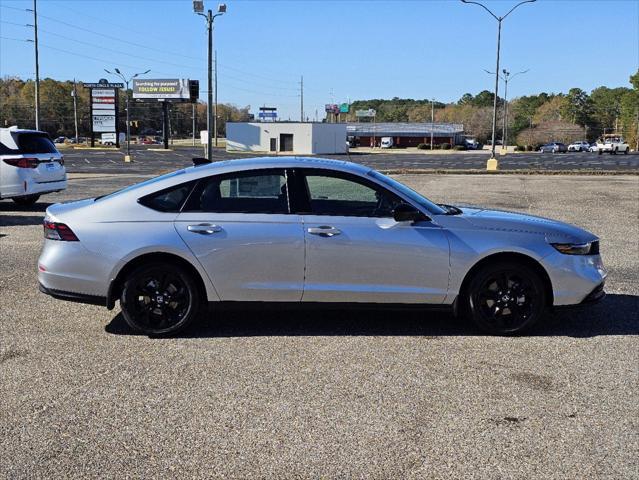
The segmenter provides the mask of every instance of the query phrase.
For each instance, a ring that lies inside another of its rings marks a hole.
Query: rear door
[[[36,158],[39,162],[37,167],[31,171],[33,180],[37,183],[57,182],[65,179],[65,169],[62,163],[62,156],[53,143],[45,133],[37,132],[17,132],[12,134],[15,142],[18,147],[18,152],[20,156],[30,158]]]
[[[247,171],[213,176],[200,180],[175,222],[178,233],[206,270],[218,294],[223,301],[272,301],[299,302],[302,296],[304,276],[304,236],[300,215],[290,214],[287,174],[284,169],[268,169]]]
[[[396,222],[391,213],[402,201],[398,196],[378,185],[355,175],[320,169],[296,169],[297,191],[306,194],[308,201],[303,219],[306,243],[306,272],[303,301],[394,303],[442,303],[447,293],[449,273],[449,245],[445,232],[432,222]]]

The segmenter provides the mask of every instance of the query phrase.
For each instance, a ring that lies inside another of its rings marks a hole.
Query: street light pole
[[[194,0],[193,3],[194,12],[197,14],[206,18],[208,34],[208,53],[207,58],[208,62],[207,75],[207,85],[208,89],[207,96],[207,150],[206,157],[212,162],[213,150],[213,141],[212,134],[215,135],[217,144],[217,131],[212,132],[212,128],[216,130],[216,119],[214,119],[213,104],[213,31],[214,19],[226,12],[226,4],[218,4],[218,13],[215,14],[209,9],[206,14],[203,13],[204,9],[203,0]],[[214,109],[217,110],[217,104]]]
[[[129,84],[131,80],[135,78],[139,75],[149,74],[150,70],[144,71],[146,72],[136,73],[127,79],[121,72],[118,68],[114,68],[114,72],[104,69],[105,72],[111,75],[116,75],[122,79],[125,82],[126,88],[126,149],[125,162],[131,162],[130,151],[130,119],[129,96]]]
[[[509,80],[520,74],[528,73],[529,69],[523,71],[517,72],[513,74],[505,69],[502,70],[503,76],[497,76],[504,82],[505,86],[504,94],[503,117],[502,144],[502,148],[507,148],[507,126],[508,104],[507,96]],[[487,70],[483,70],[488,74],[493,75],[494,73]]]
[[[460,0],[464,3],[471,4],[475,4],[485,9],[498,23],[496,60],[495,81],[492,134],[492,143],[491,156],[487,163],[487,170],[498,170],[498,163],[495,154],[497,111],[499,76],[500,50],[500,42],[502,21],[518,7],[526,3],[532,3],[537,0],[526,0],[519,3],[513,7],[503,16],[498,17],[489,9],[481,3],[469,0]]]
[[[433,143],[434,137],[434,97],[431,101],[431,125],[430,146],[430,150],[434,149]]]

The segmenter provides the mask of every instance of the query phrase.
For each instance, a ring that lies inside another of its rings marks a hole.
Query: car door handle
[[[324,237],[330,237],[341,234],[341,231],[335,227],[323,225],[325,226],[311,227],[307,229],[308,234],[318,235]]]
[[[208,235],[216,233],[222,231],[222,227],[208,223],[202,223],[197,225],[188,225],[187,230],[191,232],[200,234],[204,235]]]

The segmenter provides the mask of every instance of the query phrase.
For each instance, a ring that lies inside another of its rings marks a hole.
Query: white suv
[[[15,126],[8,128],[0,128],[0,199],[10,198],[19,205],[33,205],[42,194],[61,191],[67,188],[67,177],[63,157],[52,142],[47,133],[39,131],[19,129]]]
[[[571,143],[568,147],[568,151],[571,152],[585,152],[589,151],[590,147],[589,143],[585,141],[578,141]]]

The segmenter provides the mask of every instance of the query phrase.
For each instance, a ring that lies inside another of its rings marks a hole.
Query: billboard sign
[[[258,113],[258,117],[261,118],[269,118],[273,119],[277,118],[277,112],[273,111],[261,111]]]
[[[370,109],[364,110],[358,110],[354,113],[356,113],[356,117],[375,117],[376,115],[376,110],[371,108]]]
[[[191,99],[188,79],[133,79],[133,98],[139,100],[155,100],[190,101]]]
[[[325,112],[328,113],[338,114],[340,110],[339,109],[339,105],[335,104],[326,104],[325,107]]]

